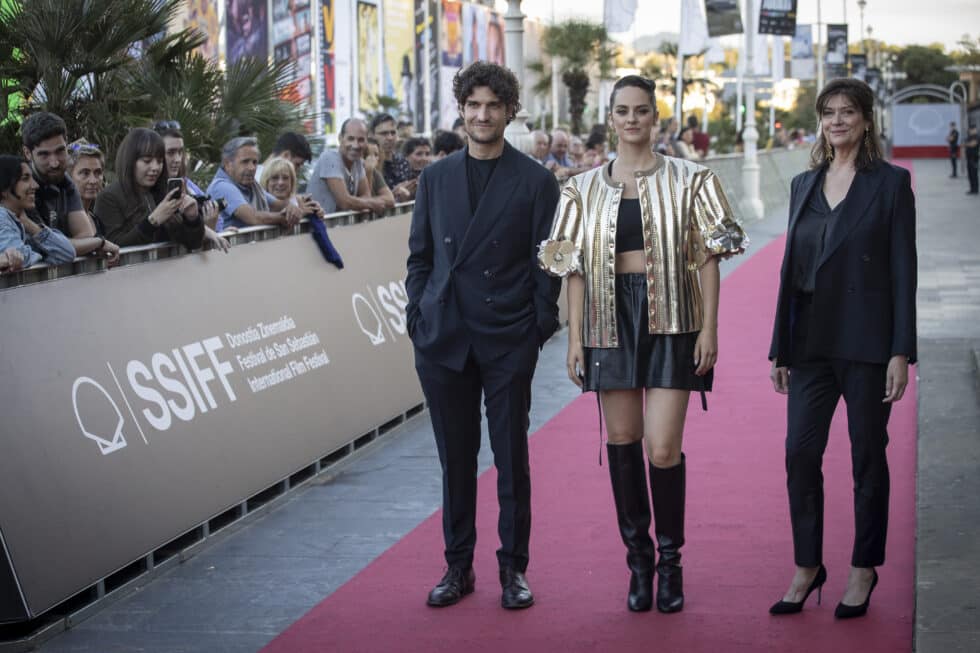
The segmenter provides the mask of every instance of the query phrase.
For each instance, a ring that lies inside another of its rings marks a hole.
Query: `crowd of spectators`
[[[268,157],[262,160],[257,140],[246,136],[233,138],[222,148],[220,165],[205,191],[188,176],[188,155],[178,122],[161,119],[149,128],[133,128],[116,151],[112,182],[107,185],[106,157],[99,145],[80,138],[70,142],[63,119],[42,111],[27,117],[22,124],[23,157],[4,157],[0,185],[0,271],[9,272],[40,262],[55,264],[86,255],[105,257],[111,263],[118,258],[120,247],[176,241],[190,250],[209,248],[228,251],[229,242],[221,233],[257,225],[295,226],[300,220],[342,211],[382,212],[415,197],[419,177],[426,166],[465,148],[467,136],[461,119],[449,130],[438,130],[432,139],[414,134],[411,127],[388,113],[379,113],[368,121],[351,117],[339,127],[337,148],[327,148],[315,158],[308,139],[295,132],[282,133]],[[565,129],[535,130],[514,142],[520,150],[554,173],[560,181],[610,161],[616,154],[610,150],[605,126],[596,124],[587,134],[574,134]],[[691,115],[683,128],[674,117],[653,126],[654,149],[665,155],[694,160],[705,158],[711,149],[710,137],[701,129],[698,117]],[[787,148],[803,142],[803,132],[780,130],[774,142]]]

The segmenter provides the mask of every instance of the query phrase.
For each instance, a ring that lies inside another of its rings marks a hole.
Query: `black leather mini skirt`
[[[678,334],[650,334],[648,328],[649,320],[646,275],[641,273],[616,274],[615,281],[615,293],[617,328],[619,348],[584,348],[584,391],[591,391],[648,388],[667,388],[710,392],[713,380],[713,369],[704,376],[695,375],[694,353],[698,332]]]

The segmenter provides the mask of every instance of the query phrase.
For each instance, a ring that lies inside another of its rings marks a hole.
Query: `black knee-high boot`
[[[610,477],[614,496],[620,533],[627,550],[627,563],[631,573],[627,607],[632,611],[649,611],[652,606],[652,590],[655,550],[649,531],[651,520],[650,506],[647,496],[647,481],[642,441],[625,445],[607,444]]]
[[[685,479],[685,457],[682,453],[680,464],[669,468],[658,468],[650,463],[650,480],[656,539],[660,555],[656,567],[658,580],[656,598],[657,610],[667,613],[680,611],[683,607],[684,599],[680,548],[684,543]]]

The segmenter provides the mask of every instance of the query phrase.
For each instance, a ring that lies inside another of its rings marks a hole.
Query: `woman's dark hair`
[[[451,154],[456,151],[464,149],[465,145],[461,137],[453,131],[442,131],[437,134],[434,140],[433,154],[445,153],[446,155]]]
[[[820,123],[823,112],[832,97],[842,96],[854,104],[861,112],[864,119],[868,124],[867,132],[860,142],[855,164],[857,170],[866,169],[874,165],[876,161],[882,159],[882,148],[878,131],[874,118],[874,93],[868,84],[855,78],[839,78],[831,81],[823,88],[816,100],[816,111],[818,119],[817,137],[811,151],[810,164],[812,168],[822,167],[833,159],[834,149],[826,140]]]
[[[116,155],[115,172],[118,180],[125,194],[134,200],[140,196],[145,191],[136,184],[135,177],[135,165],[138,159],[145,157],[157,158],[165,165],[165,147],[163,139],[158,133],[150,129],[142,128],[134,128],[129,131],[120,145]],[[166,184],[166,176],[162,171],[155,186],[150,192],[156,202],[161,201],[165,194]]]
[[[623,88],[630,87],[638,88],[644,91],[648,94],[651,105],[656,113],[657,108],[655,91],[656,87],[655,82],[647,78],[637,75],[628,75],[621,78],[614,84],[609,101],[609,108],[611,112],[614,105],[617,92]]]
[[[585,145],[587,150],[591,150],[601,145],[604,145],[606,141],[605,137],[600,134],[594,133],[589,135]]]
[[[178,138],[183,140],[183,135],[181,131],[177,129],[167,129],[165,130],[155,130],[161,137],[166,138],[168,137],[173,138]]]
[[[520,97],[520,85],[514,73],[502,66],[484,61],[477,61],[456,72],[453,81],[453,93],[460,111],[475,89],[482,86],[488,87],[507,108],[507,123],[511,122],[521,108]]]
[[[8,192],[13,193],[16,184],[22,174],[22,165],[26,164],[26,160],[22,157],[11,155],[0,155],[0,194]]]
[[[431,148],[431,143],[426,137],[413,137],[406,140],[403,145],[402,154],[407,157],[413,153],[417,148],[425,146]]]

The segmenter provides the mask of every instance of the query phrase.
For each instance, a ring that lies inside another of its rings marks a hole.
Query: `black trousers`
[[[807,313],[807,307],[797,314],[798,325],[794,327],[793,360],[798,362],[791,363],[788,408],[788,423],[785,460],[793,536],[795,562],[798,566],[813,567],[822,564],[824,503],[822,460],[828,440],[832,417],[840,398],[844,397],[851,446],[854,499],[855,536],[850,563],[856,567],[872,567],[884,564],[890,485],[886,453],[888,440],[887,427],[891,404],[881,403],[885,393],[886,365],[836,359],[807,359],[804,354]]]
[[[950,159],[952,170],[952,176],[955,177],[957,176],[957,163],[958,153],[951,151],[950,154]]]
[[[966,164],[967,168],[967,174],[970,188],[970,192],[976,193],[980,188],[978,185],[978,160],[967,158]]]
[[[477,459],[481,442],[481,422],[480,399],[484,394],[490,441],[498,474],[497,491],[499,507],[498,530],[501,545],[497,552],[498,565],[524,572],[527,568],[531,517],[528,437],[531,385],[536,358],[516,371],[502,360],[480,365],[471,355],[463,370],[456,371],[416,356],[416,367],[429,408],[443,475],[443,525],[446,561],[450,565],[467,567],[471,566],[476,539]]]

